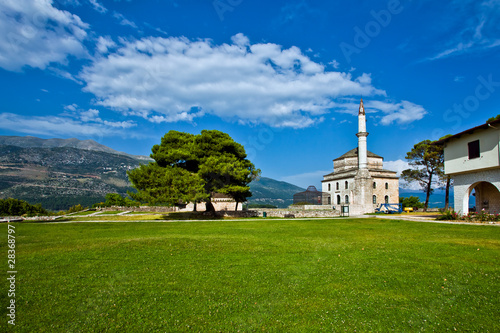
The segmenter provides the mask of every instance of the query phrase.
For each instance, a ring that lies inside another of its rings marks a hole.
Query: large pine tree
[[[261,173],[247,158],[244,147],[232,139],[228,134],[215,130],[204,130],[198,135],[175,131],[169,131],[161,140],[161,144],[153,146],[151,156],[155,161],[128,172],[129,178],[138,192],[130,195],[136,200],[173,205],[205,201],[208,212],[213,210],[212,199],[213,193],[222,193],[231,196],[237,203],[246,201],[246,198],[251,196],[248,184]]]

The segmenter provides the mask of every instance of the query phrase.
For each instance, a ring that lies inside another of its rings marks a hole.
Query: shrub
[[[32,205],[25,201],[11,198],[5,199],[0,199],[0,216],[26,216],[30,217],[35,216],[44,216],[51,215],[51,212],[43,208],[41,204]]]
[[[447,210],[443,212],[440,212],[440,216],[439,216],[435,219],[440,220],[460,220],[463,218],[458,213],[452,210]]]

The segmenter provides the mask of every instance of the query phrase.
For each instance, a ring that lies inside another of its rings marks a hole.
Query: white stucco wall
[[[455,138],[446,145],[444,150],[445,164],[445,173],[453,175],[459,173],[483,170],[500,166],[499,141],[500,129],[489,128],[487,129],[479,130],[470,134],[466,134],[458,138]],[[480,151],[480,158],[468,159],[468,143],[479,139]]]

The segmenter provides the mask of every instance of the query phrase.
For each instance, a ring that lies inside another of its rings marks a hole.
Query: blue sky
[[[406,168],[405,155],[417,142],[459,132],[482,123],[488,118],[500,114],[500,0],[414,1],[290,1],[208,0],[204,1],[156,0],[1,0],[0,8],[0,135],[9,135],[89,139],[132,154],[149,155],[151,147],[170,129],[198,134],[203,129],[217,129],[228,133],[245,147],[250,158],[265,176],[304,186],[319,185],[323,175],[332,171],[332,160],[356,146],[356,116],[360,97],[364,99],[367,113],[368,149],[384,158],[388,169],[399,170]]]

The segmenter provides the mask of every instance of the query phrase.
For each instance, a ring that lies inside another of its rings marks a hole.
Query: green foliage
[[[487,123],[494,122],[492,121],[499,120],[500,118],[500,114],[497,115],[497,116],[489,118],[486,122]]]
[[[236,202],[244,202],[251,194],[248,184],[259,176],[260,171],[249,161],[242,145],[234,141],[228,134],[215,130],[203,130],[199,136],[176,131],[169,131],[161,140],[161,144],[153,146],[151,157],[156,161],[128,172],[129,179],[138,192],[134,194],[128,193],[131,197],[137,200],[153,203],[165,203],[171,205],[185,204],[191,202],[207,201],[207,208],[211,206],[211,195],[216,192],[230,195]]]
[[[438,220],[458,220],[462,219],[460,215],[456,212],[452,210],[445,210],[444,212],[440,212],[440,215],[435,219]]]
[[[293,203],[291,206],[300,206],[309,205],[313,205],[309,202],[306,201],[302,202]]]
[[[80,204],[76,204],[78,205],[75,205],[69,208],[70,209],[66,212],[69,213],[67,214],[79,212],[85,210],[83,209],[87,209]]]
[[[139,202],[132,200],[129,197],[123,196],[117,193],[108,193],[105,198],[107,198],[105,202],[98,203],[93,205],[93,207],[110,207],[114,206],[129,207],[137,207],[141,204]]]
[[[147,165],[143,165],[129,172],[129,179],[138,191],[137,193],[128,192],[132,198],[138,201],[154,204],[167,204],[172,206],[190,202],[200,201],[209,197],[204,192],[204,182],[198,175],[181,168],[168,165],[163,167],[154,162]]]
[[[424,210],[426,210],[428,206],[430,194],[433,192],[432,185],[434,181],[432,177],[437,176],[441,173],[444,166],[444,151],[442,146],[432,144],[433,142],[429,140],[424,140],[414,145],[411,151],[407,153],[406,158],[412,168],[404,170],[401,175],[404,180],[408,182],[418,182],[422,189],[426,194],[426,200],[424,206]]]
[[[422,208],[425,206],[424,205],[417,196],[411,196],[409,197],[400,197],[399,199],[399,203],[401,203],[404,209],[406,207],[418,208]]]
[[[32,205],[25,201],[11,198],[5,199],[0,199],[0,216],[44,216],[51,215],[51,213],[45,209],[39,204]]]
[[[462,215],[452,210],[447,210],[439,214],[441,215],[437,217],[437,220],[454,220],[472,222],[496,222],[500,221],[500,214],[490,214],[486,211],[474,212],[470,212],[466,215]]]
[[[251,209],[254,208],[268,208],[273,209],[278,208],[277,206],[270,204],[260,204],[255,203],[251,204],[249,204],[248,203],[247,208]]]

